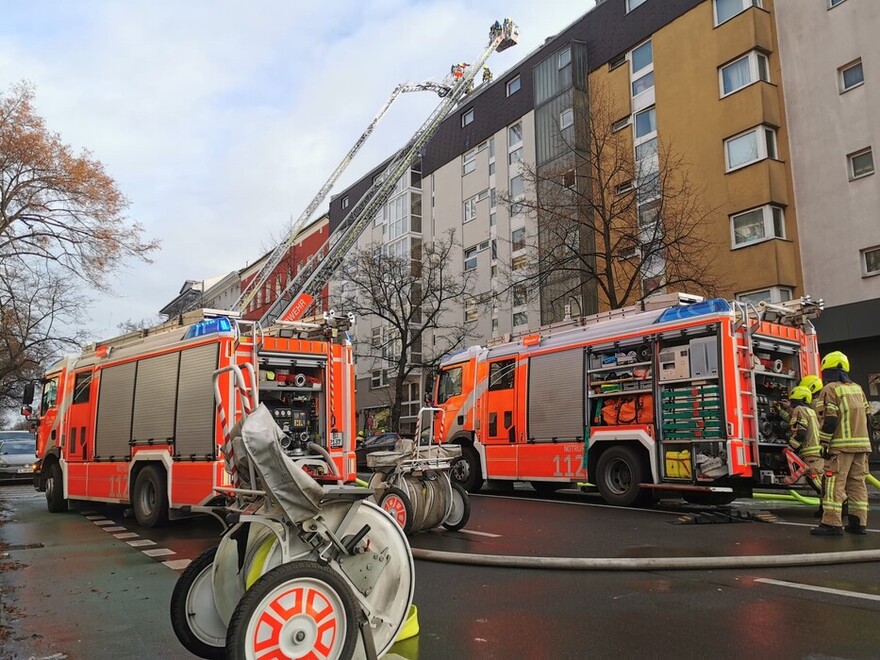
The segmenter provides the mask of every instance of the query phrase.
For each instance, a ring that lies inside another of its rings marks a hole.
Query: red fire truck
[[[253,365],[254,371],[243,369],[246,379],[254,378],[260,398],[292,440],[313,441],[326,447],[346,480],[355,478],[355,412],[353,407],[354,375],[351,344],[341,336],[331,340],[328,334],[345,329],[347,321],[328,317],[328,323],[279,325],[263,333],[255,323],[238,321],[222,312],[199,310],[157,327],[132,333],[86,347],[79,357],[68,356],[51,367],[44,376],[37,426],[37,452],[41,463],[34,477],[35,487],[45,491],[50,512],[66,510],[68,499],[130,504],[140,525],[150,527],[195,507],[211,504],[217,496],[216,488],[230,485],[222,454],[223,431],[211,385],[213,373],[231,365]],[[224,410],[237,410],[233,384],[229,373],[217,377]],[[34,395],[32,385],[25,401]]]
[[[473,347],[446,359],[440,368],[434,399],[441,409],[436,423],[441,440],[462,445],[463,456],[454,473],[467,489],[477,491],[485,480],[528,481],[542,494],[579,482],[593,482],[607,503],[630,506],[665,491],[678,491],[689,501],[719,504],[750,493],[754,484],[779,485],[790,474],[783,454],[785,430],[774,410],[774,402],[782,400],[803,375],[819,373],[817,339],[811,322],[823,305],[808,298],[777,305],[761,303],[756,306],[678,294],[655,296],[636,306],[565,322],[483,347]]]

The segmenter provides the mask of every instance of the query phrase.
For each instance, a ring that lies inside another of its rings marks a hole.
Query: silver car
[[[27,431],[0,431],[0,480],[14,480],[33,481],[33,467],[36,461],[36,444],[34,435]]]

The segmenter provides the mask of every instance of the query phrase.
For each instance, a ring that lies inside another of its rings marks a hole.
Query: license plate
[[[331,437],[330,444],[331,448],[343,448],[343,434],[340,432],[332,432]]]
[[[23,474],[32,473],[32,469],[30,468],[20,468],[16,471],[20,474]]]

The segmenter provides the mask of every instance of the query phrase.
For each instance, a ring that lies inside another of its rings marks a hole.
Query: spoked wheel
[[[226,639],[226,627],[216,610],[212,582],[212,570],[217,550],[217,545],[204,552],[191,563],[177,580],[171,599],[170,613],[173,631],[182,645],[194,655],[211,660],[223,658]]]
[[[390,487],[385,492],[379,503],[380,507],[391,515],[401,528],[405,534],[409,534],[412,530],[413,516],[413,508],[409,498],[401,489],[394,487]]]
[[[443,524],[445,528],[451,531],[456,531],[463,528],[467,524],[470,515],[471,507],[467,491],[458,483],[451,481],[451,505],[450,510]]]
[[[264,575],[246,592],[233,613],[226,642],[226,657],[235,660],[254,660],[258,658],[308,658],[316,660],[347,660],[352,657],[357,641],[357,622],[355,601],[344,581],[331,569],[313,562],[299,561],[281,565]]]

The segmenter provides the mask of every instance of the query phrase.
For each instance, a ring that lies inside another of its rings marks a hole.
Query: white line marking
[[[138,547],[150,545],[156,545],[156,542],[150,540],[144,539],[139,540],[127,541],[128,544],[133,547]]]
[[[108,526],[115,525],[115,522],[111,520],[97,520],[93,521],[93,523],[98,526]]]
[[[150,549],[142,550],[142,553],[150,557],[155,557],[173,555],[177,553],[167,548],[156,548],[154,549]]]
[[[818,592],[875,601],[880,601],[880,595],[864,593],[819,586],[783,581],[767,578],[756,578],[755,582]]]
[[[175,560],[170,560],[162,562],[165,565],[172,569],[176,570],[180,570],[185,568],[191,563],[191,559],[179,559]]]
[[[481,536],[492,538],[500,538],[502,535],[472,530],[463,529],[459,530],[462,533]]]
[[[127,533],[114,534],[114,537],[122,540],[127,539],[131,539],[138,538],[139,534],[131,532],[125,532]]]
[[[89,510],[87,511],[81,511],[80,513],[84,516],[88,517],[89,516],[94,515],[98,512],[90,510]]]
[[[101,515],[89,515],[84,517],[87,517],[85,518],[92,521],[101,520],[105,519],[105,517]]]
[[[113,526],[111,527],[103,527],[104,531],[109,532],[121,532],[126,531],[127,528],[126,528],[122,526]]]

